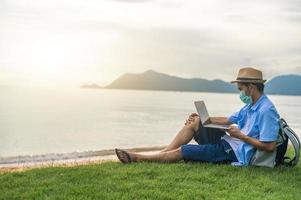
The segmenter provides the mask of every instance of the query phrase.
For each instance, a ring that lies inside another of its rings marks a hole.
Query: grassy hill
[[[57,167],[38,169],[22,172],[17,172],[0,174],[0,199],[112,199],[210,199],[269,199],[273,200],[294,199],[300,199],[301,195],[301,164],[293,168],[287,167],[278,167],[273,169],[252,167],[233,167],[229,165],[220,165],[193,163],[161,164],[155,163],[138,163],[126,165],[116,162],[107,162],[107,163],[73,167],[69,168]]]

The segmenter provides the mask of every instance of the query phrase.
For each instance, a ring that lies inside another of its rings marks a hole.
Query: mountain
[[[265,88],[265,92],[269,94],[276,94],[295,95],[301,95],[301,76],[299,75],[282,75],[284,76],[279,76],[274,78],[267,83]]]
[[[231,84],[221,80],[212,80],[212,81],[204,79],[195,78],[191,79],[187,79],[168,75],[151,70],[145,72],[140,74],[134,74],[128,73],[123,75],[114,81],[109,85],[104,88],[111,89],[127,89],[160,90],[183,91],[187,91],[210,92],[221,92],[228,93],[235,92],[236,90],[235,86]]]
[[[116,89],[125,89],[148,90],[157,90],[180,91],[205,92],[230,93],[237,93],[236,86],[222,80],[209,80],[198,78],[187,79],[175,76],[171,76],[166,74],[160,73],[153,70],[149,70],[139,74],[127,73],[121,76],[114,81],[110,84],[104,87],[98,86],[97,84],[85,85],[81,88],[93,88]],[[269,94],[292,95],[301,95],[301,75],[281,75],[283,76],[278,76],[267,82],[265,88],[265,93]]]
[[[91,84],[85,84],[80,87],[83,88],[88,88],[95,89],[99,89],[104,88],[94,83]]]

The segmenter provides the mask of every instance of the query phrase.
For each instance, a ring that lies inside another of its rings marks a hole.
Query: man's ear
[[[250,90],[251,95],[255,93],[253,92],[257,89],[256,85],[252,84],[248,85],[251,87],[249,87],[251,91]]]

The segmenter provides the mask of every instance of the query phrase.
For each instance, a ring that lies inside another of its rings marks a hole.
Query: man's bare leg
[[[161,152],[165,152],[173,150],[179,148],[181,145],[189,143],[192,139],[194,135],[194,133],[198,130],[199,124],[200,123],[199,118],[197,118],[189,124],[185,125],[178,133],[169,145],[162,150],[161,151]]]
[[[146,161],[165,162],[175,162],[179,161],[183,159],[181,152],[181,148],[180,147],[181,145],[189,143],[193,137],[195,132],[198,130],[200,121],[199,117],[195,117],[195,118],[187,120],[186,121],[185,125],[180,131],[169,145],[164,149],[160,152],[155,154],[150,155],[131,152],[123,151],[125,150],[115,149],[117,155],[120,161],[127,163],[132,162]]]
[[[180,148],[178,148],[173,150],[165,152],[161,152],[150,155],[138,153],[123,151],[125,150],[118,150],[118,156],[119,160],[124,161],[126,160],[126,163],[128,163],[128,161],[133,162],[140,162],[144,161],[149,162],[157,162],[168,163],[175,162],[179,161],[183,159]],[[129,159],[128,157],[129,155]]]

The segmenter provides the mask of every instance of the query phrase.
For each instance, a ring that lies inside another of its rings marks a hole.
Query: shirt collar
[[[253,106],[251,104],[249,105],[249,109],[254,110],[252,111],[256,111],[261,103],[263,102],[266,97],[265,93],[264,95],[263,93],[261,96]]]

